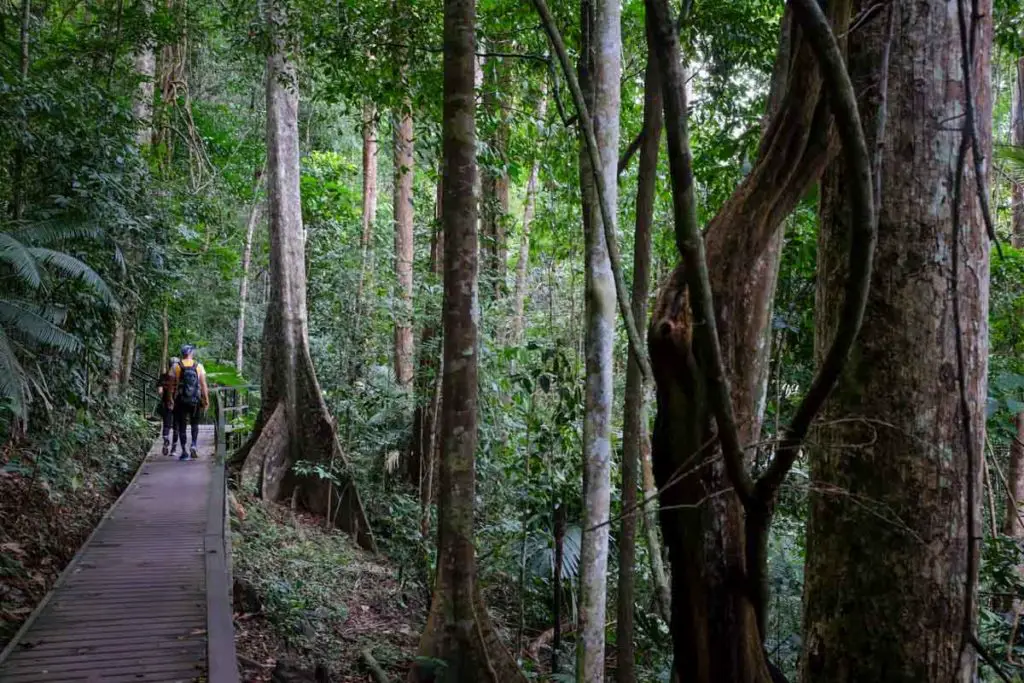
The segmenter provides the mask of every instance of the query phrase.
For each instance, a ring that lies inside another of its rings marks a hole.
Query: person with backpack
[[[180,361],[178,357],[172,357],[166,372],[157,380],[157,389],[160,400],[158,411],[162,418],[163,456],[174,455],[178,445],[179,439],[178,431],[174,425],[175,400],[177,380],[177,366]],[[184,450],[184,441],[181,446]]]
[[[209,395],[205,370],[194,358],[194,347],[189,343],[181,348],[181,359],[175,370],[176,381],[175,400],[175,423],[182,448],[181,460],[196,459],[199,421],[201,414],[205,412],[209,404]],[[191,450],[185,451],[187,422],[191,424]]]

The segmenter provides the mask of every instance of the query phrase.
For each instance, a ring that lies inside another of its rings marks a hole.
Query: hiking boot
[[[163,440],[162,454],[163,456],[167,456],[169,452],[169,446],[170,444],[169,439],[165,438]]]

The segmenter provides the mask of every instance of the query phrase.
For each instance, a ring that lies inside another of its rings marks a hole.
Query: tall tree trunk
[[[304,243],[299,176],[298,91],[295,64],[290,56],[293,46],[288,26],[289,15],[283,0],[273,0],[267,5],[265,18],[272,44],[267,59],[267,167],[268,215],[270,230],[270,294],[264,327],[262,393],[262,406],[250,441],[232,459],[232,468],[241,469],[247,457],[262,457],[262,495],[269,500],[294,502],[315,513],[325,514],[343,529],[352,533],[363,547],[374,548],[374,543],[355,484],[348,473],[348,461],[340,446],[331,417],[324,402],[309,351]],[[333,511],[327,509],[329,485],[325,480],[296,474],[293,467],[299,461],[340,464],[338,492]]]
[[[619,541],[619,570],[616,648],[617,652],[617,683],[636,683],[633,622],[636,532],[639,513],[637,506],[637,494],[642,443],[646,431],[645,388],[641,368],[634,354],[630,352],[626,376],[623,435],[622,488],[622,508],[624,512]],[[655,199],[658,158],[663,120],[657,62],[653,53],[649,52],[646,66],[643,135],[643,141],[639,150],[631,308],[638,329],[642,329],[647,319],[651,252],[651,238]]]
[[[583,427],[584,476],[583,481],[584,513],[580,563],[580,618],[577,681],[591,683],[604,681],[606,615],[610,488],[610,427],[613,396],[612,372],[616,306],[614,283],[593,174],[585,144],[580,142],[580,166],[586,251],[586,343],[585,411]],[[583,49],[580,67],[582,87],[592,103],[590,107],[602,165],[599,171],[604,177],[610,206],[616,207],[621,61],[620,6],[618,0],[585,0],[582,4]]]
[[[970,3],[947,0],[897,3],[888,71],[888,123],[881,142],[868,125],[867,136],[881,151],[881,190],[876,260],[880,269],[872,284],[862,329],[815,440],[822,446],[810,450],[811,487],[805,577],[805,637],[801,668],[806,683],[974,681],[976,654],[969,642],[978,569],[976,539],[981,539],[981,450],[984,443],[988,332],[988,241],[979,206],[976,177],[961,134],[944,128],[939,121],[963,121],[966,96],[957,11],[970,12]],[[851,221],[845,170],[831,166],[822,185],[815,346],[819,356],[838,324]],[[864,121],[872,121],[885,95],[878,86],[887,28],[882,20],[863,25],[850,35],[850,71]],[[988,76],[991,41],[991,2],[977,2],[977,43],[972,77],[980,146],[987,155],[991,144],[991,105]],[[859,0],[858,11],[870,4]]]
[[[133,315],[126,326],[124,337],[120,376],[121,378],[121,391],[127,391],[130,386],[136,348],[137,321]]]
[[[539,155],[533,162],[527,186],[515,281],[513,311],[510,333],[510,343],[516,343],[521,340],[525,326],[525,304],[530,246],[530,228],[534,217],[539,178],[540,160]],[[547,88],[545,83],[535,118],[542,127],[545,123],[547,111]]]
[[[507,169],[507,157],[510,132],[508,98],[509,81],[508,66],[501,57],[494,57],[485,64],[484,87],[482,97],[484,109],[495,118],[495,125],[489,141],[489,161],[481,175],[482,231],[484,260],[483,279],[492,298],[497,299],[504,294],[507,257],[506,225],[509,208],[509,179]],[[501,51],[505,44],[498,42],[495,46],[496,51]]]
[[[260,177],[254,189],[254,196],[247,223],[245,240],[242,258],[242,270],[239,294],[239,308],[236,331],[236,345],[235,363],[236,371],[240,374],[244,372],[244,350],[246,319],[246,312],[248,296],[249,275],[251,264],[252,248],[256,225],[260,222],[263,199],[259,196],[261,179]]]
[[[153,41],[150,36],[150,29],[148,22],[152,14],[153,9],[151,0],[140,0],[140,8],[147,23],[144,40],[137,47],[133,57],[135,74],[140,79],[134,96],[132,110],[138,125],[136,136],[136,144],[141,148],[152,143],[153,137],[153,104],[154,96],[155,56]]]
[[[1016,64],[1016,74],[1013,98],[1012,143],[1019,147],[1024,147],[1024,56],[1020,56]],[[1024,183],[1013,183],[1011,193],[1013,209],[1012,238],[1012,245],[1017,248],[1024,248]]]
[[[107,379],[108,395],[113,398],[119,396],[122,383],[123,363],[123,356],[125,337],[125,329],[123,318],[119,317],[115,322],[114,329],[112,335],[110,357],[110,371]]]
[[[369,269],[370,246],[372,242],[372,232],[376,217],[378,201],[377,164],[376,109],[372,102],[368,102],[364,105],[362,127],[362,167],[361,250],[361,262],[360,275],[357,290],[357,315],[361,316],[365,285]]]
[[[1016,437],[1011,443],[1008,487],[1009,489],[1003,524],[1003,534],[1016,538],[1024,537],[1024,524],[1021,520],[1024,515],[1024,413],[1019,413],[1015,419]]]
[[[752,528],[734,491],[715,439],[707,392],[708,359],[691,348],[692,323],[686,284],[688,275],[680,264],[660,291],[648,337],[657,392],[657,412],[652,442],[655,475],[661,494],[661,522],[672,565],[672,629],[676,671],[682,681],[764,683],[772,676],[761,644],[766,601],[764,535]],[[830,117],[820,71],[810,45],[793,23],[792,11],[786,8],[770,101],[770,123],[763,129],[757,163],[706,228],[704,246],[724,371],[742,446],[754,443],[759,435],[767,373],[766,337],[776,273],[778,232],[782,223],[839,147],[830,133]],[[655,14],[654,45],[662,72],[674,197],[678,217],[694,200],[686,118],[686,91],[678,41],[666,0],[647,0],[647,10]],[[835,35],[844,35],[849,16],[848,2],[829,2],[827,9]]]
[[[438,570],[430,612],[420,645],[420,656],[445,661],[444,680],[456,683],[499,683],[526,681],[492,627],[476,581],[476,563],[473,539],[478,398],[477,247],[477,210],[473,187],[477,172],[475,156],[474,64],[476,11],[474,0],[444,0],[444,100],[442,126],[445,179],[443,190],[443,221],[445,237],[444,366],[442,410],[442,455],[440,471]],[[410,673],[410,681],[434,680],[434,674],[421,658]]]
[[[31,0],[22,0],[21,7],[19,69],[22,92],[21,111],[19,115],[20,139],[15,148],[12,163],[11,177],[12,191],[12,216],[15,221],[20,221],[23,217],[25,205],[24,188],[24,169],[26,157],[26,152],[23,140],[27,137],[28,130],[27,111],[28,98],[27,94],[30,54]]]
[[[393,120],[394,160],[394,243],[397,309],[394,315],[394,365],[397,384],[402,388],[411,389],[413,378],[413,237],[413,176],[414,166],[413,143],[413,121],[410,109],[411,103],[406,101],[401,111],[396,113]]]
[[[671,587],[662,556],[663,547],[659,533],[657,488],[653,470],[651,448],[651,439],[646,417],[640,424],[640,461],[644,500],[644,526],[646,542],[652,577],[659,614],[666,623],[671,623]],[[648,399],[644,396],[644,410],[646,415]]]

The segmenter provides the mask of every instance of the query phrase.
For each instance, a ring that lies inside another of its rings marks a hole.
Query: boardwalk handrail
[[[209,683],[240,683],[235,645],[230,557],[231,538],[228,520],[225,467],[224,458],[216,454],[214,458],[205,539],[204,538],[207,605],[207,662]],[[220,448],[219,437],[216,448]]]

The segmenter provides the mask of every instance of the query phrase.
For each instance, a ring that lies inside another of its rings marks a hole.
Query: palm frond
[[[27,418],[27,408],[25,400],[24,379],[24,371],[2,326],[0,326],[0,403],[6,402],[11,412],[18,418]]]
[[[80,260],[66,253],[41,247],[33,247],[29,250],[39,262],[56,270],[62,274],[72,278],[78,278],[91,287],[100,297],[106,303],[112,307],[117,308],[116,299],[104,280],[90,267]]]
[[[35,258],[24,244],[9,233],[0,231],[0,261],[8,263],[14,270],[18,278],[33,289],[38,288],[41,281]]]
[[[29,303],[8,300],[0,300],[0,324],[8,334],[53,348],[63,353],[72,353],[81,350],[81,342],[77,337],[60,328],[39,312]]]
[[[33,223],[18,230],[14,233],[17,238],[23,242],[38,246],[52,246],[69,240],[86,238],[91,239],[98,239],[104,236],[104,229],[95,223],[87,222],[74,222],[70,223],[63,221],[46,220]]]

